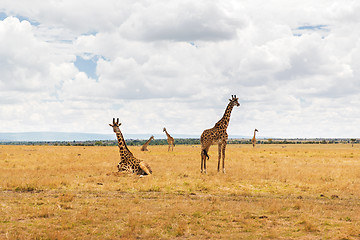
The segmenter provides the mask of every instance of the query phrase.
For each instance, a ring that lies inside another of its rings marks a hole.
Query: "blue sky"
[[[316,1],[282,1],[278,0],[262,1],[167,1],[86,1],[36,2],[3,0],[0,8],[0,132],[24,132],[55,131],[60,132],[111,133],[108,123],[115,117],[121,118],[123,132],[131,134],[161,134],[164,126],[173,134],[200,135],[204,129],[211,128],[222,115],[231,95],[236,94],[242,106],[233,110],[228,132],[232,135],[251,135],[254,128],[259,129],[259,136],[280,137],[360,137],[359,121],[360,59],[360,19],[359,14],[360,4],[355,1],[324,0]]]
[[[8,17],[6,13],[2,12],[0,12],[0,20],[4,20],[7,16]]]
[[[313,31],[319,30],[323,30],[327,28],[329,26],[325,25],[303,25],[305,26],[300,26],[296,29],[299,30],[315,30]]]
[[[77,68],[80,72],[82,72],[86,73],[87,76],[94,79],[97,79],[96,71],[97,63],[97,59],[96,57],[92,57],[88,59],[84,59],[84,58],[80,56],[76,56],[76,60],[74,63]]]

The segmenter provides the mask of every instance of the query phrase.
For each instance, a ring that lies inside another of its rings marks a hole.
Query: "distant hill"
[[[82,133],[66,132],[20,132],[16,133],[0,133],[0,142],[5,142],[18,141],[22,142],[27,141],[82,141],[105,140],[112,140],[116,139],[115,134]],[[126,139],[148,139],[152,135],[154,135],[155,139],[165,139],[167,135],[163,134],[130,134],[122,133]],[[176,134],[171,134],[175,138],[199,138],[201,137],[196,135]],[[250,137],[238,136],[229,136],[229,138],[248,138]]]

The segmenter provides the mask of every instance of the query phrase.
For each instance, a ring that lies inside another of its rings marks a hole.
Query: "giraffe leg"
[[[222,148],[222,163],[223,173],[225,173],[225,168],[224,164],[225,156],[226,143],[227,142],[223,143]]]
[[[201,173],[203,173],[203,168],[204,156],[203,149],[201,152]]]
[[[206,159],[209,159],[209,157],[207,153],[209,150],[210,146],[203,148],[202,146],[201,155],[201,173],[202,173],[204,169],[205,174],[207,173],[206,166]]]
[[[143,162],[140,162],[139,164],[141,169],[148,175],[151,175],[152,173],[152,171],[150,167],[147,163]]]
[[[204,157],[204,169],[205,175],[207,173],[206,166],[206,157]]]
[[[123,162],[124,161],[120,161],[117,166],[119,172],[127,171],[126,170],[126,168]]]
[[[218,166],[217,171],[219,172],[220,171],[220,167],[221,153],[221,148],[222,144],[220,142],[218,145]]]

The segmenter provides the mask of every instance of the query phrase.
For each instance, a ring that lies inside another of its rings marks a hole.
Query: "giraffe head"
[[[165,126],[163,129],[163,132],[167,131],[166,130]]]
[[[109,126],[113,127],[114,132],[116,132],[116,128],[117,130],[121,124],[120,122],[119,124],[119,119],[118,117],[116,122],[115,123],[115,118],[113,118],[113,124],[109,124]]]
[[[238,101],[238,97],[237,99],[236,95],[232,95],[232,98],[228,100],[232,103],[233,106],[240,106],[239,102]]]
[[[151,136],[150,139],[154,139],[154,136]]]
[[[258,132],[258,130],[256,129],[253,131]]]

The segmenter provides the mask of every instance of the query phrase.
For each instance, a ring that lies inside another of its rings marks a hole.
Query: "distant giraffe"
[[[170,151],[170,147],[172,148],[172,152],[175,145],[174,140],[174,138],[169,135],[165,127],[163,129],[163,132],[165,132],[167,136],[167,141],[169,145],[168,150],[169,151]]]
[[[256,132],[258,132],[257,128],[256,130],[255,128],[253,137],[251,141],[253,145],[253,149],[255,147],[256,143]]]
[[[113,124],[109,124],[113,129],[113,130],[116,134],[120,155],[120,161],[118,164],[118,168],[119,172],[136,173],[134,174],[143,175],[148,175],[152,174],[152,171],[149,165],[141,160],[137,159],[133,155],[127,147],[126,143],[122,134],[119,128],[121,124],[120,122],[119,124],[119,117],[115,123],[115,118],[113,118]]]
[[[225,174],[225,169],[224,164],[226,144],[228,137],[228,135],[226,131],[229,123],[230,119],[231,112],[234,106],[240,106],[238,99],[236,95],[232,95],[232,96],[223,116],[215,125],[213,128],[205,130],[204,131],[201,136],[201,172],[206,171],[206,160],[209,159],[208,153],[209,149],[212,144],[218,144],[218,173],[220,170],[220,160],[222,156],[222,170]]]
[[[152,136],[149,138],[150,139],[146,141],[143,145],[140,150],[143,151],[148,151],[147,147],[151,141],[152,140],[154,139],[154,136]]]

